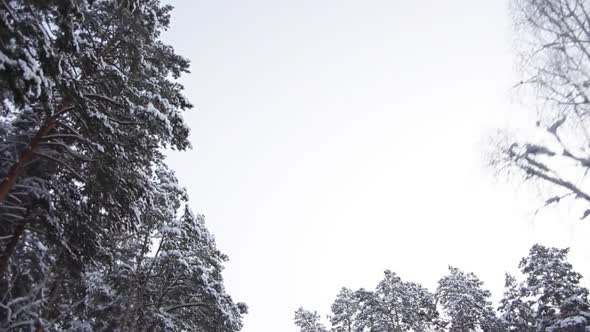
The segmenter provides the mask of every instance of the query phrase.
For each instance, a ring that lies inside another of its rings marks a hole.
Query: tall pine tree
[[[436,297],[438,302],[442,307],[449,320],[448,328],[449,332],[469,332],[483,330],[488,331],[501,329],[500,323],[496,317],[489,299],[491,295],[489,291],[482,288],[483,284],[473,273],[466,273],[455,267],[449,266],[449,275],[446,276],[439,280],[439,285],[436,292]]]
[[[568,249],[563,249],[548,247],[537,244],[531,248],[528,256],[522,259],[519,265],[520,270],[526,279],[518,285],[515,278],[510,278],[507,291],[503,300],[500,310],[512,331],[573,331],[584,330],[586,326],[590,327],[590,314],[588,310],[588,290],[580,285],[581,276],[567,260]]]
[[[171,7],[154,0],[130,1],[8,0],[0,2],[0,221],[0,329],[50,331],[115,330],[238,331],[241,326],[241,314],[247,310],[244,305],[234,303],[224,290],[221,272],[225,256],[218,252],[200,217],[187,212],[179,217],[176,212],[186,206],[186,195],[164,163],[163,148],[183,150],[189,147],[188,130],[180,114],[191,107],[176,79],[188,71],[189,62],[160,40],[161,33],[169,27]],[[154,257],[152,249],[156,243],[162,247]]]

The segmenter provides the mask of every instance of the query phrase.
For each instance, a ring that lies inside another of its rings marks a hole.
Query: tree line
[[[188,71],[190,62],[159,38],[169,26],[171,7],[156,0],[6,0],[0,2],[0,331],[239,331],[247,308],[244,303],[235,303],[224,287],[222,272],[227,257],[217,249],[214,239],[205,226],[204,217],[191,211],[186,192],[164,161],[164,149],[186,150],[190,147],[188,129],[181,114],[192,107],[177,79]]]
[[[394,271],[386,270],[383,278],[373,290],[342,288],[331,306],[331,314],[327,316],[331,328],[326,327],[318,313],[300,308],[295,312],[294,321],[300,332],[401,332],[405,331],[424,332],[428,331],[445,332],[515,332],[584,332],[590,330],[590,305],[588,301],[589,290],[580,284],[581,276],[567,260],[569,249],[547,247],[537,244],[531,248],[529,254],[519,262],[520,277],[505,274],[505,291],[497,309],[492,305],[490,292],[484,288],[483,283],[475,274],[450,266],[448,274],[440,279],[434,294],[416,282],[403,281]]]

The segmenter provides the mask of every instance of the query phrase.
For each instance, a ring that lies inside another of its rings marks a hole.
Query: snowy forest
[[[331,314],[327,316],[331,325],[331,329],[325,328],[319,313],[299,308],[295,313],[295,324],[304,332],[398,331],[484,331],[488,332],[515,331],[531,332],[538,331],[586,331],[590,317],[588,301],[588,290],[580,285],[581,275],[575,271],[567,259],[568,249],[549,248],[536,244],[518,266],[522,275],[518,277],[506,274],[505,291],[496,310],[492,304],[491,294],[475,274],[450,266],[448,274],[440,279],[434,294],[416,282],[404,281],[394,272],[386,270],[383,278],[373,290],[342,288],[331,306]]]
[[[164,149],[189,149],[187,128],[180,113],[192,107],[176,78],[188,72],[189,62],[158,38],[170,23],[170,7],[157,1],[71,1],[67,0],[35,1],[7,0],[0,3],[0,176],[0,237],[2,249],[0,257],[0,331],[238,331],[241,327],[241,317],[247,310],[245,304],[235,302],[225,291],[221,273],[226,256],[219,251],[201,216],[190,211],[184,189],[164,162]]]
[[[190,150],[189,129],[182,113],[193,108],[179,79],[188,75],[190,62],[161,38],[171,25],[173,7],[160,0],[1,0],[0,5],[0,331],[168,331],[227,332],[242,330],[249,306],[228,294],[222,274],[228,257],[219,250],[202,214],[192,212],[187,191],[166,162],[167,152]],[[506,275],[504,294],[494,304],[491,293],[476,275],[451,265],[434,291],[402,278],[388,269],[373,290],[341,288],[327,316],[300,307],[294,314],[294,323],[301,332],[502,331],[543,332],[590,332],[589,290],[581,283],[582,277],[568,260],[569,249],[537,244],[518,264],[520,275]],[[590,221],[590,190],[586,178],[590,165],[590,89],[590,0],[513,0],[510,7],[522,79],[516,86],[538,110],[534,125],[542,134],[527,137],[526,133],[501,132],[495,137],[494,152],[489,156],[488,167],[507,180],[542,187],[540,208],[568,205],[584,223]]]
[[[477,331],[552,331],[577,332],[590,331],[590,308],[587,289],[579,284],[582,277],[567,260],[568,249],[547,247],[536,244],[519,264],[520,276],[506,275],[504,293],[497,306],[492,303],[491,294],[475,274],[450,266],[448,274],[440,279],[436,290],[432,292],[417,283],[402,280],[394,271],[386,270],[383,278],[373,290],[342,288],[331,306],[331,314],[327,316],[331,327],[327,328],[318,312],[299,308],[295,313],[294,322],[301,332],[404,331],[445,331],[454,332]],[[489,161],[490,166],[506,177],[533,182],[541,185],[545,197],[541,207],[563,204],[569,200],[569,207],[578,211],[581,221],[590,216],[590,197],[586,175],[590,166],[590,147],[588,143],[590,119],[590,2],[583,0],[514,0],[511,9],[519,40],[518,49],[523,80],[515,86],[533,96],[532,103],[538,105],[538,118],[535,124],[541,133],[530,138],[520,133],[503,133],[497,140],[497,149]]]

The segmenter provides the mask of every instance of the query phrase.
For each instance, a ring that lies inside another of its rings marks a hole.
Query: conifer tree
[[[304,309],[301,307],[295,311],[294,321],[296,326],[298,326],[300,332],[326,332],[328,331],[324,325],[320,321],[320,316],[315,311],[313,312]]]
[[[224,289],[221,273],[225,256],[218,251],[200,216],[188,212],[186,194],[164,162],[163,148],[183,150],[189,147],[188,131],[180,112],[191,108],[177,79],[188,70],[189,62],[160,40],[160,34],[169,27],[171,6],[161,4],[159,0],[129,1],[7,0],[0,2],[0,222],[0,330],[67,331],[105,330],[236,331],[241,328],[241,315],[247,311],[245,305],[234,303]],[[154,257],[152,249],[155,243],[162,247]],[[179,209],[187,209],[183,216],[178,216]]]
[[[583,330],[590,325],[590,315],[588,311],[588,290],[580,285],[581,275],[573,270],[573,266],[566,260],[569,249],[550,248],[537,244],[531,248],[528,256],[521,260],[519,267],[526,280],[517,285],[515,278],[510,278],[507,291],[500,308],[512,331],[575,331],[579,329]]]
[[[332,314],[330,320],[332,327],[335,332],[352,332],[359,308],[359,302],[357,294],[349,288],[343,287],[340,291],[331,307]]]
[[[377,286],[375,292],[370,292],[363,290],[358,291],[358,295],[360,302],[360,307],[355,326],[360,331],[367,329],[371,331],[390,331],[394,332],[411,331],[427,331],[431,327],[438,315],[436,309],[433,295],[419,284],[411,282],[405,282],[395,273],[389,270],[384,271],[384,278]]]
[[[442,307],[449,320],[449,332],[466,332],[477,331],[481,329],[487,330],[498,329],[499,323],[491,306],[490,298],[491,294],[489,291],[482,288],[483,284],[473,273],[466,273],[455,267],[449,266],[449,275],[446,276],[439,280],[439,285],[436,292],[436,297],[438,302]]]

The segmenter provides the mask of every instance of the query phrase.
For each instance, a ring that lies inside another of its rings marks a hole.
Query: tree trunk
[[[32,139],[27,148],[21,153],[16,162],[10,169],[6,177],[0,184],[0,203],[6,200],[11,190],[12,190],[24,168],[24,165],[31,161],[35,156],[35,154],[43,140],[44,136],[48,135],[51,130],[55,127],[56,121],[54,117],[50,117],[42,127],[40,128]],[[24,232],[24,224],[20,223],[15,226],[12,238],[10,240],[0,255],[0,275],[4,274],[7,269],[9,260],[16,248],[20,239]]]
[[[37,132],[26,149],[22,152],[15,164],[11,167],[5,179],[0,184],[0,202],[5,200],[15,184],[22,171],[25,164],[32,160],[39,146],[42,142],[44,136],[48,135],[51,130],[56,126],[56,120],[52,117],[47,120],[47,121]]]

